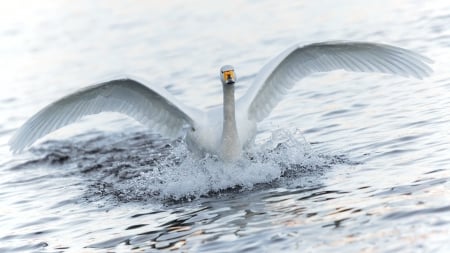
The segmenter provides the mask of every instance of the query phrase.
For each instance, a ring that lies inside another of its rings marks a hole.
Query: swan
[[[415,52],[386,44],[363,42],[339,41],[330,41],[305,45],[297,44],[287,49],[267,63],[257,74],[251,86],[243,96],[236,100],[234,94],[237,78],[234,68],[229,65],[222,66],[219,73],[223,91],[223,104],[205,111],[193,108],[183,104],[164,89],[155,85],[151,85],[137,78],[127,77],[96,84],[64,97],[45,107],[25,122],[15,133],[9,141],[10,148],[14,153],[21,152],[40,138],[87,115],[97,114],[103,112],[118,112],[133,118],[142,124],[169,138],[176,138],[184,134],[189,151],[199,154],[209,153],[216,155],[226,162],[232,162],[239,159],[243,151],[253,141],[256,134],[257,123],[266,118],[291,87],[303,78],[315,72],[326,72],[336,70],[343,70],[357,72],[372,72],[392,74],[421,79],[432,74],[431,64],[432,60]]]

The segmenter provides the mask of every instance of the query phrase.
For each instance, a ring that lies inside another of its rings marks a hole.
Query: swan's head
[[[220,70],[220,78],[222,82],[222,84],[227,85],[233,85],[236,81],[236,77],[233,66],[229,65],[224,65],[226,66],[222,66]]]

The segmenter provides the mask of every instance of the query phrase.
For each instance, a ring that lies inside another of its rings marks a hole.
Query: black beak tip
[[[229,78],[226,82],[226,84],[231,85],[232,85],[236,82],[234,80],[230,79]]]

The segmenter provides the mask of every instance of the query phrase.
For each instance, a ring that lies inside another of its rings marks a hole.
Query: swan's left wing
[[[302,47],[296,46],[289,48],[264,66],[257,75],[254,82],[245,95],[237,101],[237,111],[241,111],[247,114],[249,120],[260,121],[269,115],[272,110],[292,86],[303,78],[315,72],[326,72],[341,69],[356,72],[373,72],[393,74],[409,77],[413,77],[421,79],[429,75],[433,70],[427,65],[433,61],[430,59],[408,50],[388,45],[383,44],[359,42],[337,42],[328,42],[311,44]]]
[[[188,124],[195,128],[198,122],[201,118],[203,112],[186,106],[178,101],[164,89],[156,86],[150,87],[143,84],[135,79],[124,78],[110,81],[91,86],[60,99],[44,108],[34,115],[19,128],[9,142],[11,149],[15,152],[20,151],[31,144],[38,139],[53,131],[76,121],[82,117],[88,115],[97,114],[101,112],[117,112],[133,118],[142,124],[157,131],[167,137],[173,138],[178,136],[184,124]]]

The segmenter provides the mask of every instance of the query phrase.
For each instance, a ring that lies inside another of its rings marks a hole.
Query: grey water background
[[[24,1],[2,2],[0,10],[0,182],[0,252],[117,252],[170,250],[202,252],[448,252],[450,233],[450,112],[450,3],[446,1],[225,1]],[[337,39],[382,42],[404,47],[426,55],[435,61],[433,76],[424,80],[407,79],[385,75],[337,72],[315,75],[299,82],[286,98],[260,126],[256,143],[245,159],[236,165],[227,166],[212,158],[197,160],[191,158],[181,140],[167,140],[123,116],[111,113],[85,119],[45,138],[23,154],[11,155],[6,142],[22,123],[41,108],[58,98],[96,82],[123,75],[135,75],[166,88],[184,103],[202,108],[220,103],[222,98],[218,72],[221,65],[234,64],[239,79],[237,95],[243,94],[262,65],[289,45]]]

